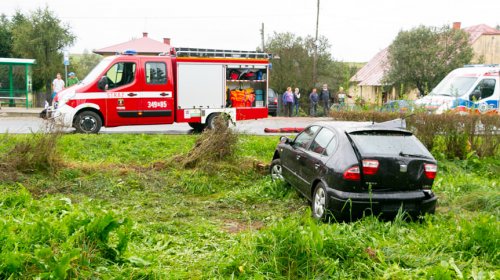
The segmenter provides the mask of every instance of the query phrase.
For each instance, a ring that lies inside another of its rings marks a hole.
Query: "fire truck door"
[[[142,59],[141,61],[144,71],[143,75],[145,79],[143,85],[142,97],[143,102],[141,105],[143,120],[144,124],[170,124],[174,122],[174,109],[173,86],[173,81],[170,68],[168,62],[168,58],[160,60],[157,58],[151,57],[153,58]]]
[[[140,92],[141,88],[137,73],[137,66],[135,62],[130,62],[122,61],[114,64],[106,73],[108,79],[108,83],[106,92],[107,96],[106,101],[106,126],[112,126],[125,125],[140,124],[140,119],[138,114],[140,111],[142,102]]]

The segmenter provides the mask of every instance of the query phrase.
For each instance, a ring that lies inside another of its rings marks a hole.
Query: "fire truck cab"
[[[241,51],[182,48],[172,49],[170,54],[155,56],[136,55],[132,52],[104,58],[81,82],[58,93],[55,98],[51,114],[54,118],[60,120],[65,127],[74,126],[78,133],[98,133],[102,126],[109,127],[137,125],[168,124],[186,122],[195,130],[201,130],[206,127],[212,128],[215,117],[222,114],[227,116],[233,121],[264,118],[268,117],[267,100],[269,69],[269,55],[264,53]]]

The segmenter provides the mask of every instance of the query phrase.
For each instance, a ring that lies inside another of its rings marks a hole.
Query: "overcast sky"
[[[149,32],[149,37],[161,41],[165,37],[171,38],[173,46],[182,47],[215,48],[245,50],[253,50],[261,44],[260,29],[264,22],[266,38],[274,32],[291,32],[301,36],[314,35],[315,31],[317,0],[254,0],[248,1],[230,0],[180,0],[176,1],[166,0],[123,0],[119,1],[103,0],[70,1],[66,0],[0,0],[0,12],[12,17],[16,9],[26,13],[47,5],[64,22],[68,23],[77,38],[76,44],[69,49],[71,53],[81,53],[84,49],[93,50],[124,42],[133,38],[141,37],[143,32]],[[420,25],[435,26],[450,25],[455,21],[461,22],[463,27],[484,23],[492,27],[500,24],[500,0],[346,0],[340,1],[320,0],[319,34],[327,37],[332,46],[331,53],[336,60],[363,62],[367,61],[379,51],[390,44],[400,30],[407,30]]]

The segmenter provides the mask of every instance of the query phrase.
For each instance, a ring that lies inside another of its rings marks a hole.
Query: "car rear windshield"
[[[349,134],[358,149],[362,155],[396,156],[412,156],[432,158],[432,156],[422,143],[417,138],[411,134],[402,132],[392,131],[357,131],[349,133]]]
[[[268,97],[273,98],[275,97],[275,92],[271,89],[269,89],[268,92]]]

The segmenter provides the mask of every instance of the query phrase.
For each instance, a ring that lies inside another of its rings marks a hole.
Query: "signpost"
[[[65,84],[67,84],[68,75],[67,68],[70,63],[69,62],[69,53],[66,49],[63,53],[63,63],[65,67]]]

